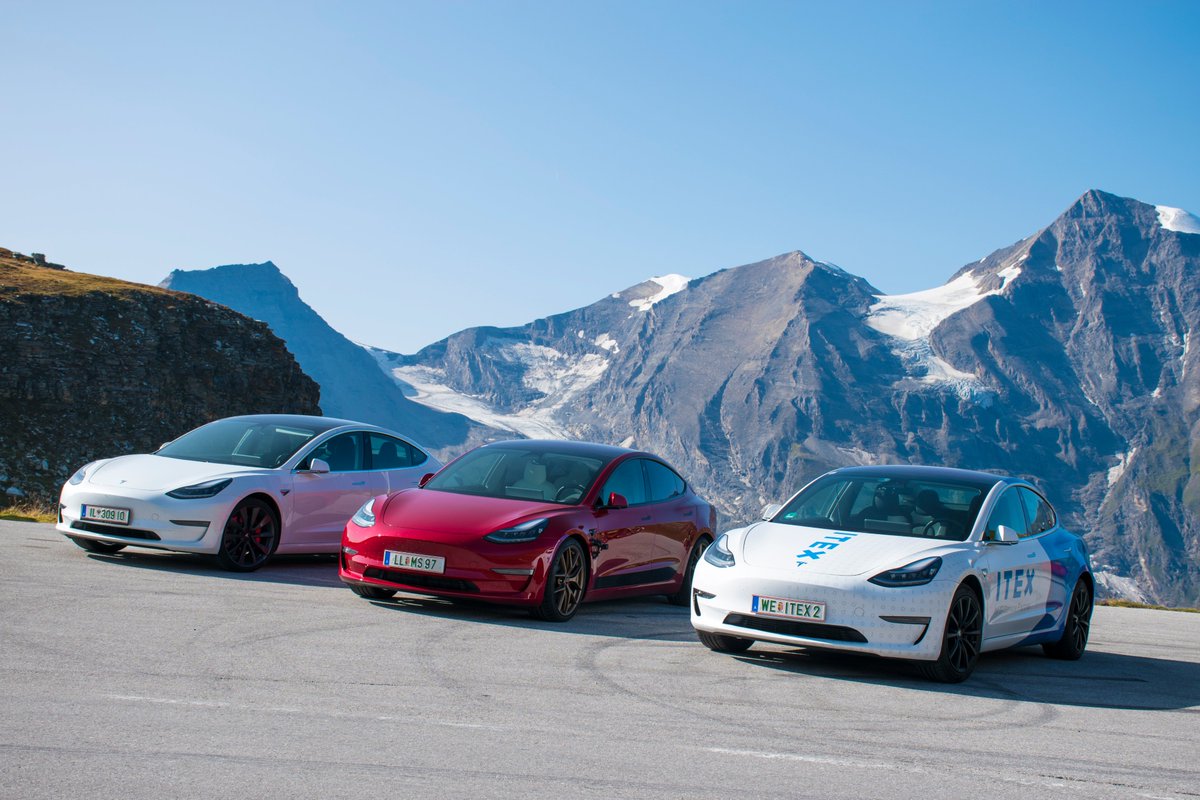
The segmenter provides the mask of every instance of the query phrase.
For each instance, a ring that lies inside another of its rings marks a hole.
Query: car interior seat
[[[544,464],[530,462],[525,465],[523,477],[511,484],[512,488],[534,492],[540,492],[542,500],[553,500],[557,488],[547,480],[547,470]]]

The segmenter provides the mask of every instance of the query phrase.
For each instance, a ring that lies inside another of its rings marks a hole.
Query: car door
[[[644,463],[648,481],[649,504],[647,508],[653,518],[646,523],[646,533],[650,537],[652,550],[655,560],[671,571],[671,577],[685,566],[690,546],[695,539],[698,531],[695,503],[686,493],[686,485],[682,478],[669,467],[655,460],[645,458]]]
[[[375,432],[367,433],[367,450],[368,466],[372,472],[379,474],[380,493],[390,493],[403,489],[416,487],[423,474],[432,470],[424,468],[428,461],[428,456],[419,449],[398,438]]]
[[[1055,512],[1048,502],[1036,492],[1027,487],[1020,487],[1019,493],[1029,525],[1029,536],[1041,549],[1046,564],[1047,594],[1043,607],[1030,609],[1029,613],[1036,630],[1052,627],[1060,621],[1073,587],[1068,581],[1073,577],[1073,570],[1068,566],[1076,557],[1076,538],[1065,531],[1058,525]]]
[[[985,552],[982,561],[984,580],[986,620],[985,637],[990,639],[1013,636],[1031,631],[1044,612],[1045,602],[1049,592],[1049,565],[1043,548],[1036,537],[1032,537],[1018,487],[1007,487],[989,515],[984,532]],[[1012,544],[999,542],[997,530],[1002,524],[1016,531],[1020,539]]]
[[[386,480],[381,473],[365,469],[364,433],[356,431],[339,434],[316,445],[300,462],[293,480],[292,512],[285,526],[286,540],[290,547],[315,550],[326,549],[336,550],[346,523],[366,500],[386,491]],[[308,471],[313,459],[320,459],[329,465],[329,473],[315,473]]]
[[[617,465],[604,482],[600,495],[600,504],[595,513],[595,530],[589,534],[600,547],[593,559],[593,587],[598,590],[612,589],[646,582],[646,578],[636,573],[651,560],[652,550],[649,538],[643,530],[652,517],[647,507],[647,490],[645,473],[640,459],[627,459]],[[613,493],[624,497],[629,505],[625,508],[611,508],[607,502]]]

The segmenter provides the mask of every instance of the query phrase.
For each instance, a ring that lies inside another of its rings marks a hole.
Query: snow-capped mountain
[[[471,327],[408,356],[372,349],[370,363],[393,381],[385,404],[406,409],[405,428],[449,456],[482,438],[502,436],[575,436],[653,450],[670,459],[733,522],[749,518],[766,502],[779,501],[821,472],[845,464],[911,462],[1001,470],[1030,477],[1045,488],[1068,524],[1087,535],[1108,593],[1175,604],[1200,602],[1200,476],[1191,459],[1200,459],[1200,379],[1190,336],[1200,317],[1200,220],[1186,212],[1091,190],[1042,231],[960,269],[941,288],[887,296],[864,280],[798,251],[689,280],[675,274],[654,278],[582,308],[512,328]],[[327,412],[331,401],[326,374],[307,359],[298,337],[314,336],[311,328],[291,334],[280,330],[306,371],[321,383]],[[237,309],[275,325],[268,297],[238,296]],[[346,359],[341,369],[361,383],[367,370]],[[192,290],[223,303],[210,286]]]

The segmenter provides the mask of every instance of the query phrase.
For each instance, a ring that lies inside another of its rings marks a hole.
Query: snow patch
[[[631,448],[634,443],[634,438],[632,435],[625,438],[619,445],[620,447],[625,448]]]
[[[612,338],[610,334],[606,332],[597,337],[593,342],[596,346],[614,353],[619,353],[619,345],[616,340]]]
[[[668,297],[684,289],[687,285],[690,279],[684,276],[676,274],[652,277],[648,280],[654,283],[660,287],[660,291],[646,298],[630,301],[629,305],[640,311],[647,311],[653,306]]]
[[[1021,268],[1015,264],[1013,264],[997,273],[998,276],[1002,278],[1001,289],[1009,283],[1017,278],[1021,273]],[[1019,261],[1024,261],[1027,256],[1023,256]]]
[[[913,341],[927,337],[937,325],[950,316],[972,305],[990,293],[981,292],[974,274],[965,274],[941,287],[907,294],[878,296],[878,302],[870,307],[866,322],[868,326],[882,333],[907,341]]]
[[[1129,577],[1120,575],[1104,570],[1097,569],[1092,573],[1097,584],[1103,589],[1105,594],[1130,600],[1134,602],[1149,603],[1149,598],[1136,581]]]
[[[1159,205],[1155,206],[1160,226],[1164,229],[1179,233],[1194,234],[1200,234],[1200,218],[1182,209]]]
[[[1117,464],[1110,468],[1107,473],[1107,484],[1109,488],[1113,487],[1120,478],[1121,478],[1136,452],[1137,448],[1135,447],[1126,453],[1117,455]]]

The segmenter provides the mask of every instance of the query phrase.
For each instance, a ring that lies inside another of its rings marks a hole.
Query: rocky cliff
[[[72,470],[96,458],[155,449],[160,443],[209,420],[237,414],[269,412],[320,413],[318,387],[300,368],[281,340],[264,324],[192,295],[75,272],[0,248],[0,495],[53,499]]]

